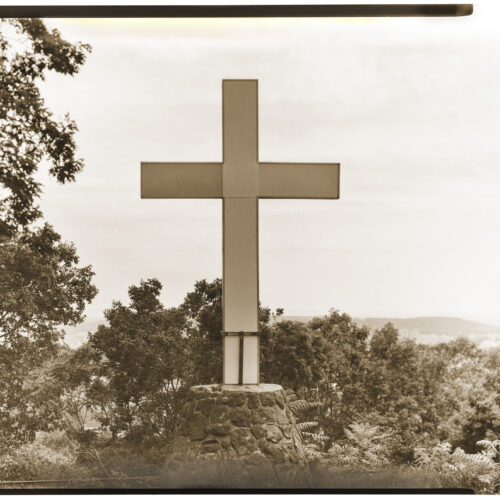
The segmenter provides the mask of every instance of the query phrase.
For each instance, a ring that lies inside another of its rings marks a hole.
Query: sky
[[[68,112],[80,127],[76,139],[86,167],[73,184],[59,185],[44,172],[39,175],[45,187],[40,207],[64,239],[75,243],[83,265],[92,264],[99,293],[87,310],[87,319],[99,319],[114,299],[127,303],[127,288],[145,278],[156,277],[164,284],[162,299],[166,306],[178,305],[199,279],[211,280],[222,275],[222,209],[221,200],[140,200],[140,161],[222,161],[221,81],[230,78],[250,78],[259,80],[259,160],[271,162],[340,162],[340,200],[261,200],[259,216],[260,247],[260,301],[289,315],[326,314],[331,307],[355,316],[455,316],[500,325],[500,147],[500,67],[499,4],[476,1],[474,16],[461,18],[357,19],[121,19],[49,19],[46,25],[58,28],[65,39],[90,43],[93,51],[77,76],[48,75],[41,88],[47,104],[58,117]]]

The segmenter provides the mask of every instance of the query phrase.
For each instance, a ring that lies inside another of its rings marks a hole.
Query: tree
[[[76,74],[90,50],[90,45],[78,43],[72,44],[62,39],[58,30],[49,31],[41,19],[1,19],[0,24],[0,186],[5,196],[0,199],[0,237],[12,236],[21,228],[27,227],[42,215],[36,203],[41,191],[41,186],[35,179],[35,174],[42,160],[49,160],[49,173],[62,183],[73,180],[83,166],[82,160],[77,158],[74,137],[77,127],[67,114],[63,120],[57,121],[46,107],[37,85],[38,81],[44,79],[46,70],[68,75]]]
[[[94,274],[90,266],[78,267],[79,260],[74,245],[62,242],[60,236],[47,224],[41,228],[21,235],[0,245],[0,339],[4,347],[9,348],[31,347],[50,348],[62,337],[57,330],[58,325],[76,325],[84,319],[84,307],[93,299],[97,292],[91,281]]]
[[[415,343],[409,340],[400,341],[398,330],[389,322],[383,328],[376,330],[369,342],[369,374],[367,378],[368,406],[381,414],[394,413],[402,398],[410,398],[416,392],[418,365],[417,349]],[[407,406],[411,401],[412,406],[406,409],[418,414],[418,401],[407,399]]]
[[[261,339],[262,345],[261,350],[263,354],[261,361],[262,378],[268,382],[281,384],[286,388],[298,393],[303,397],[311,396],[311,391],[318,386],[324,375],[330,349],[324,338],[316,332],[311,332],[304,323],[293,321],[281,321],[271,325]]]
[[[426,403],[421,396],[422,381],[420,375],[418,349],[414,341],[405,339],[400,340],[398,330],[389,322],[382,328],[374,332],[369,344],[369,356],[368,373],[366,385],[367,393],[366,408],[364,418],[372,424],[378,425],[383,429],[391,434],[393,457],[403,461],[411,459],[417,436],[423,437],[426,428],[423,421]]]
[[[88,390],[89,404],[96,408],[100,406],[102,411],[99,417],[104,426],[110,429],[115,437],[121,432],[130,440],[139,441],[150,438],[167,439],[175,426],[181,402],[180,396],[184,388],[183,382],[186,377],[187,358],[186,320],[182,308],[165,309],[159,300],[162,284],[156,279],[141,280],[140,286],[129,286],[130,305],[126,306],[119,302],[114,302],[111,308],[104,312],[108,325],[100,325],[95,333],[89,335],[89,344],[94,353],[95,376],[91,378]],[[111,402],[105,411],[103,395]]]
[[[478,451],[477,442],[484,439],[493,439],[500,434],[500,363],[498,363],[498,353],[481,351],[472,343],[465,339],[458,339],[452,342],[436,346],[435,350],[446,360],[446,367],[441,381],[440,392],[440,399],[441,403],[437,431],[440,440],[446,440],[454,446],[459,446],[469,453]]]
[[[23,386],[24,377],[47,357],[53,354],[62,335],[58,328],[62,325],[73,325],[83,320],[84,307],[97,294],[97,289],[91,283],[93,273],[90,266],[78,267],[79,260],[73,245],[61,242],[60,238],[48,224],[37,230],[24,233],[0,244],[0,370],[2,374],[0,385],[0,442],[24,442],[33,439],[35,430],[49,423],[38,417],[27,390]]]
[[[108,325],[100,325],[95,333],[90,334],[88,345],[79,349],[77,358],[69,360],[56,378],[63,379],[76,370],[75,376],[70,377],[71,383],[63,388],[66,400],[84,384],[87,400],[87,405],[92,408],[104,427],[110,430],[115,437],[122,436],[130,441],[150,438],[158,442],[169,438],[175,426],[185,390],[193,384],[221,383],[222,349],[222,283],[220,279],[209,282],[205,280],[198,281],[179,307],[167,309],[160,302],[161,283],[155,279],[149,279],[129,288],[130,305],[126,306],[119,302],[114,302],[111,308],[104,312]],[[266,308],[260,308],[261,325],[268,325],[271,312]]]
[[[332,441],[344,437],[344,429],[353,422],[362,414],[366,407],[366,397],[367,351],[367,341],[370,331],[365,327],[358,327],[347,314],[342,314],[332,309],[328,315],[320,318],[315,318],[309,322],[308,328],[322,336],[329,347],[328,362],[321,381],[318,386],[318,396],[323,405],[323,410],[319,421],[325,432]]]
[[[45,76],[46,70],[74,76],[83,62],[91,47],[82,43],[72,44],[62,39],[58,30],[48,31],[41,19],[0,19],[0,373],[0,441],[4,446],[32,440],[38,429],[50,427],[52,419],[41,417],[32,392],[26,385],[26,376],[40,368],[42,361],[57,352],[57,344],[63,335],[58,330],[61,325],[73,325],[82,321],[85,306],[98,292],[91,282],[93,274],[90,266],[78,267],[79,260],[74,245],[62,242],[60,237],[49,224],[36,224],[42,215],[36,201],[42,189],[35,177],[38,167],[45,160],[49,165],[49,173],[62,183],[73,180],[83,166],[82,160],[76,158],[75,123],[67,116],[58,122],[46,107],[37,85]]]

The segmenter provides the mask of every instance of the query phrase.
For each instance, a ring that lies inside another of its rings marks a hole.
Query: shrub
[[[72,457],[76,455],[78,446],[74,440],[70,439],[65,431],[59,430],[55,430],[57,431],[45,432],[44,431],[37,433],[35,442],[43,445],[53,451],[69,457]]]
[[[443,487],[460,487],[473,489],[475,493],[496,493],[500,484],[500,464],[494,460],[500,457],[500,440],[491,441],[483,440],[476,443],[483,448],[481,452],[474,454],[465,453],[460,447],[452,451],[452,445],[446,442],[441,443],[430,449],[417,448],[415,451],[416,461],[419,467],[434,472],[439,476]]]
[[[388,451],[382,441],[388,436],[385,434],[381,434],[378,427],[363,423],[354,423],[349,426],[351,428],[344,430],[346,437],[344,441],[334,443],[329,450],[329,453],[332,463],[342,466],[351,466],[358,470],[366,470],[377,469],[389,465],[389,461],[387,457]]]
[[[324,435],[322,429],[319,429],[319,423],[306,417],[313,417],[312,412],[317,409],[321,408],[321,403],[316,401],[307,401],[303,399],[299,399],[292,389],[285,390],[288,406],[296,420],[296,425],[304,445],[304,451],[308,460],[313,460],[323,458],[326,454],[321,451],[328,441],[328,437]]]
[[[72,465],[74,461],[74,457],[55,451],[44,445],[39,443],[31,443],[19,447],[0,456],[0,480],[5,481],[24,481],[40,479],[55,479],[61,477],[64,471]]]

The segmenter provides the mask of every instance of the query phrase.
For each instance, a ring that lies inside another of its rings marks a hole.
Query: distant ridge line
[[[390,322],[399,330],[401,338],[413,338],[419,342],[426,344],[432,344],[454,340],[460,337],[464,337],[476,343],[481,347],[489,347],[500,346],[500,326],[496,326],[455,317],[445,316],[418,316],[409,318],[374,317],[358,318],[352,317],[353,322],[360,327],[366,325],[373,332]],[[87,332],[95,332],[99,324],[107,324],[104,319],[93,319],[80,325],[64,328],[67,333],[65,340],[71,347],[76,347],[87,341]],[[273,323],[285,320],[306,323],[316,317],[322,317],[327,314],[318,315],[285,315],[277,317],[270,321]]]
[[[452,316],[424,316],[402,317],[379,317],[375,316],[357,317],[351,317],[353,321],[359,323],[380,323],[382,326],[390,322],[394,324],[409,323],[413,323],[413,322],[422,324],[427,322],[430,323],[452,323],[456,325],[459,324],[463,326],[468,325],[471,327],[480,327],[486,329],[496,329],[500,330],[500,326],[485,323]],[[323,314],[309,315],[284,315],[276,319],[279,320],[289,320],[294,321],[307,322],[314,318],[326,316],[327,313]]]

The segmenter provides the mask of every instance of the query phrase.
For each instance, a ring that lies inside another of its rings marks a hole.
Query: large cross
[[[223,198],[223,384],[256,384],[260,383],[259,362],[259,336],[258,209],[258,199],[263,198],[286,198],[339,199],[339,163],[264,163],[258,161],[258,80],[223,80],[223,163],[179,163],[141,162],[141,198]]]

